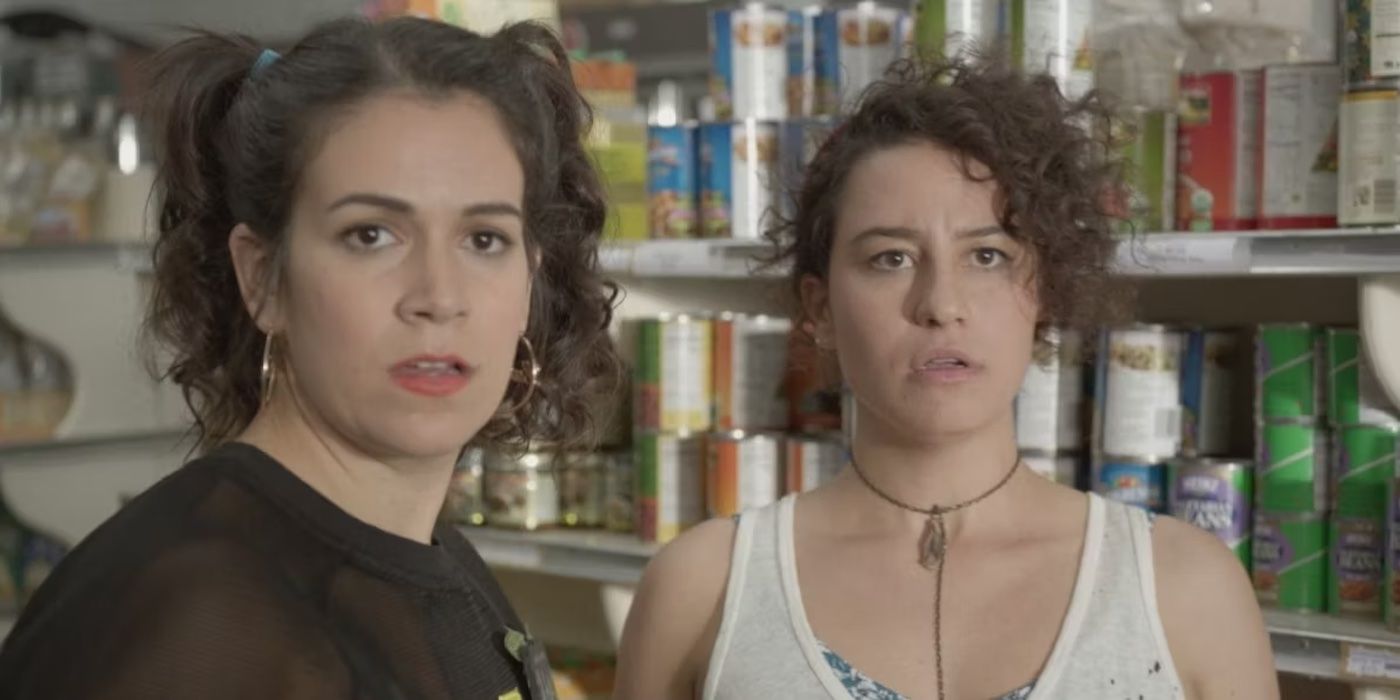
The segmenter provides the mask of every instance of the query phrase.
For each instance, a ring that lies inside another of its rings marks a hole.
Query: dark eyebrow
[[[381,208],[403,214],[413,213],[414,207],[409,202],[390,196],[368,193],[354,193],[338,199],[327,209],[330,211],[353,204],[358,204]],[[523,219],[523,215],[518,207],[507,202],[498,201],[475,204],[464,209],[464,215],[473,216],[507,215]]]
[[[877,226],[865,230],[856,235],[852,242],[858,244],[866,240],[876,238],[890,238],[909,241],[915,240],[919,237],[919,233],[910,228],[902,227],[895,227]]]
[[[1005,234],[1004,229],[999,225],[992,225],[959,231],[955,236],[960,239],[978,238],[991,236]]]

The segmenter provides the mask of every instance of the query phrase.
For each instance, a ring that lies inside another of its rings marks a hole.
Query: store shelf
[[[1400,681],[1400,634],[1389,631],[1381,623],[1341,618],[1323,615],[1265,610],[1265,621],[1271,635],[1277,668],[1282,672],[1321,678],[1364,678],[1391,682]]]
[[[0,441],[0,460],[17,456],[93,447],[102,447],[154,441],[178,441],[186,437],[189,432],[188,428],[143,431],[90,435],[71,437],[58,437],[51,440],[19,442],[8,442]]]
[[[91,242],[12,246],[0,245],[0,269],[9,266],[34,266],[72,261],[95,262],[110,262],[111,266],[123,271],[136,272],[147,272],[152,268],[150,244],[134,242]]]
[[[650,558],[660,547],[639,541],[635,536],[595,531],[576,531],[562,530],[531,532],[521,532],[482,527],[465,527],[461,530],[488,564],[496,568],[527,571],[614,584],[637,584]]]
[[[1400,229],[1339,229],[1298,231],[1182,233],[1149,233],[1121,240],[1113,266],[1120,274],[1131,277],[1223,277],[1253,275],[1298,276],[1347,276],[1400,272]],[[773,251],[765,241],[706,240],[666,240],[607,244],[599,257],[606,271],[622,276],[727,279],[782,275],[782,269],[762,269],[756,258]]]

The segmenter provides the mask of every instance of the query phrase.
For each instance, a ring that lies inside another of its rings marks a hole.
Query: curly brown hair
[[[843,188],[856,163],[880,150],[913,142],[930,142],[956,153],[961,171],[970,179],[995,181],[1000,222],[1007,234],[1026,244],[1035,263],[1035,284],[1041,308],[1036,337],[1044,342],[1046,329],[1054,326],[1089,331],[1118,317],[1128,296],[1109,270],[1115,248],[1113,233],[1117,219],[1112,207],[1121,171],[1108,136],[1113,127],[1111,112],[1093,92],[1078,101],[1065,98],[1050,75],[1028,75],[990,54],[982,57],[928,57],[896,61],[881,79],[864,92],[857,108],[834,129],[806,168],[789,218],[780,217],[767,234],[778,250],[770,262],[791,262],[791,292],[795,302],[805,275],[826,280],[835,233],[834,226]],[[973,162],[986,166],[986,175],[974,171]]]
[[[591,112],[575,88],[564,49],[548,29],[533,23],[514,24],[489,37],[430,20],[403,18],[377,23],[361,19],[336,20],[316,28],[270,65],[261,60],[262,47],[245,36],[203,33],[174,45],[156,59],[149,105],[158,147],[159,225],[154,252],[155,288],[146,323],[147,339],[170,353],[166,374],[181,386],[194,415],[198,449],[207,449],[231,438],[247,426],[260,406],[260,366],[265,338],[242,302],[227,242],[232,227],[243,222],[270,244],[275,260],[285,260],[286,228],[301,173],[320,143],[327,123],[369,97],[391,90],[411,90],[430,100],[468,92],[488,100],[502,116],[525,175],[524,212],[527,249],[535,260],[528,336],[538,355],[539,383],[526,405],[512,415],[497,415],[473,441],[486,446],[518,446],[535,440],[576,447],[595,437],[599,398],[615,390],[621,368],[607,331],[618,288],[597,272],[597,245],[606,219],[603,189],[581,141],[591,122]],[[518,405],[527,387],[513,381],[503,404]],[[283,270],[274,264],[266,281],[274,283]]]

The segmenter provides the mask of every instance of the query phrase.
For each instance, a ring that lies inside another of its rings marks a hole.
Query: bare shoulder
[[[1269,639],[1247,572],[1233,552],[1211,534],[1174,518],[1158,517],[1153,527],[1152,545],[1159,612],[1173,659],[1192,698],[1277,698],[1279,694]]]
[[[631,606],[619,651],[616,698],[683,698],[696,696],[704,675],[722,615],[736,525],[732,519],[715,519],[692,528],[664,547],[648,565]]]

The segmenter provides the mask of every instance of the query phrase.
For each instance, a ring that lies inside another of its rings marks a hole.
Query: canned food
[[[1179,368],[1184,334],[1167,326],[1138,325],[1108,330],[1103,335],[1103,348],[1099,354],[1098,410],[1101,452],[1118,455],[1168,456],[1177,454],[1181,444],[1180,374]]]
[[[1326,606],[1328,523],[1324,515],[1282,515],[1260,511],[1255,516],[1253,560],[1253,580],[1258,600],[1267,606],[1294,611],[1323,612]]]
[[[587,528],[601,527],[604,523],[607,494],[607,456],[601,453],[573,453],[565,456],[556,471],[560,496],[560,523],[565,526]]]
[[[1078,99],[1092,89],[1094,64],[1090,36],[1094,6],[1093,0],[1007,0],[1010,44],[1014,61],[1028,73],[1046,73],[1055,78],[1064,94],[1071,99]]]
[[[705,124],[700,127],[701,209],[702,235],[708,238],[730,238],[751,240],[761,238],[771,219],[772,209],[780,197],[780,128],[777,122],[748,120],[739,122]]]
[[[1084,356],[1081,337],[1077,332],[1051,329],[1045,338],[1053,351],[1028,367],[1015,401],[1015,428],[1018,447],[1023,450],[1051,452],[1083,449],[1084,433],[1082,419],[1084,408]]]
[[[694,124],[693,125],[649,126],[648,131],[648,169],[647,182],[650,237],[655,238],[692,238],[697,236],[699,228],[698,203],[698,154],[696,140],[697,128]]]
[[[781,119],[787,116],[786,85],[788,74],[787,37],[789,16],[785,10],[758,2],[748,2],[739,8],[714,10],[711,14],[710,48],[711,54],[711,95],[715,102],[717,114],[724,119]]]
[[[904,10],[871,2],[861,2],[857,7],[825,10],[817,19],[818,85],[825,89],[835,88],[835,95],[824,95],[821,102],[827,107],[836,106],[837,111],[846,112],[853,110],[865,89],[882,77],[887,67],[896,59],[912,28],[909,16]]]
[[[1213,534],[1235,553],[1247,571],[1251,566],[1254,489],[1254,467],[1247,461],[1204,459],[1184,459],[1171,461],[1168,466],[1168,508],[1171,515]]]
[[[826,359],[809,336],[796,327],[789,336],[788,363],[786,378],[790,415],[789,422],[791,428],[801,432],[825,432],[838,431],[843,428],[842,417],[843,394],[840,388],[828,379],[832,373]]]
[[[1329,409],[1328,416],[1333,425],[1400,425],[1400,411],[1391,405],[1373,371],[1357,330],[1353,328],[1328,328],[1326,332]]]
[[[839,436],[810,435],[806,436],[795,435],[786,437],[784,466],[785,478],[785,494],[797,493],[812,490],[833,479],[847,462],[846,450]]]
[[[1322,393],[1325,358],[1322,352],[1322,336],[1318,328],[1310,324],[1298,323],[1294,324],[1272,324],[1259,326],[1256,335],[1256,415],[1263,421],[1286,420],[1311,420],[1321,417],[1326,409]]]
[[[1344,23],[1343,42],[1343,61],[1347,83],[1359,83],[1400,76],[1400,0],[1343,0]]]
[[[1381,591],[1384,579],[1385,531],[1384,516],[1358,518],[1334,516],[1330,528],[1330,562],[1328,584],[1328,613],[1376,620],[1381,618]]]
[[[834,128],[834,120],[823,117],[792,119],[782,123],[779,132],[779,182],[789,186],[801,182],[806,168],[810,163],[823,143],[828,139]],[[786,195],[778,198],[775,210],[787,220],[795,217],[795,199]]]
[[[485,455],[484,451],[478,448],[468,447],[461,452],[455,464],[441,516],[443,520],[453,523],[476,525],[485,524],[485,511],[483,495],[483,486]]]
[[[635,365],[636,427],[640,430],[663,431],[696,430],[708,429],[711,425],[712,403],[711,395],[712,325],[709,320],[686,314],[668,314],[639,321]]]
[[[651,433],[634,436],[634,461],[636,466],[637,496],[635,508],[637,532],[644,542],[665,543],[675,538],[683,530],[704,520],[704,482],[703,445],[699,435],[688,433],[661,434]]]
[[[914,44],[922,51],[930,55],[940,54],[949,57],[974,51],[995,34],[997,27],[998,3],[994,0],[918,0],[915,11]]]
[[[1385,578],[1383,612],[1387,626],[1393,631],[1400,631],[1400,474],[1389,480],[1388,490],[1386,523],[1387,537],[1387,552],[1385,568]]]
[[[1121,132],[1115,140],[1122,143],[1120,154],[1124,164],[1124,200],[1119,207],[1119,212],[1130,231],[1143,232],[1170,231],[1175,223],[1177,152],[1177,116],[1172,111],[1132,110],[1120,124]]]
[[[637,486],[633,458],[630,452],[612,453],[606,463],[604,525],[610,531],[624,533],[635,532],[636,516],[634,506]]]
[[[1046,479],[1061,485],[1073,488],[1077,487],[1079,467],[1081,459],[1078,455],[1070,454],[1052,454],[1022,451],[1021,459],[1029,469]]]
[[[787,113],[789,118],[808,117],[834,114],[833,105],[823,104],[821,100],[823,94],[834,94],[834,90],[819,87],[818,52],[818,20],[822,12],[822,7],[814,5],[788,12],[787,47],[788,68],[787,77]]]
[[[1259,227],[1269,229],[1333,228],[1337,223],[1337,181],[1338,165],[1337,142],[1338,98],[1342,86],[1341,69],[1335,65],[1284,65],[1265,67],[1263,75],[1262,141],[1261,145]]]
[[[752,508],[757,508],[776,502],[780,493],[782,445],[780,436],[771,434],[757,434],[740,431],[732,431],[725,433],[713,433],[707,436],[706,459],[707,487],[706,491],[707,511],[711,517],[728,517]]]
[[[494,527],[512,528],[530,530],[557,525],[559,521],[559,500],[554,468],[554,457],[551,453],[540,451],[512,455],[492,451],[485,455],[484,486],[487,508],[486,523]]]
[[[1300,514],[1325,513],[1328,508],[1328,443],[1326,431],[1311,423],[1269,423],[1260,426],[1257,442],[1258,456],[1257,509],[1277,514]]]
[[[1127,457],[1104,456],[1095,461],[1092,479],[1093,491],[1109,499],[1157,512],[1163,510],[1166,504],[1167,467],[1161,460],[1141,460]]]
[[[1344,226],[1369,225],[1392,225],[1400,222],[1400,212],[1397,208],[1397,197],[1400,193],[1397,178],[1400,168],[1400,92],[1395,87],[1369,86],[1349,90],[1344,96],[1340,109],[1339,126],[1339,223]]]
[[[1232,404],[1234,381],[1234,370],[1240,357],[1240,341],[1238,333],[1233,331],[1196,329],[1188,333],[1183,357],[1181,379],[1182,437],[1181,451],[1185,456],[1221,455],[1230,452]]]
[[[1262,76],[1259,71],[1232,71],[1183,75],[1180,80],[1177,195],[1176,212],[1178,229],[1187,231],[1244,230],[1257,228],[1258,204],[1259,107]]]
[[[1386,489],[1400,467],[1396,427],[1370,426],[1345,426],[1336,431],[1336,452],[1333,491],[1335,495],[1335,510],[1338,515],[1347,517],[1376,518],[1383,516],[1386,508]]]
[[[789,320],[759,315],[722,314],[714,323],[713,379],[714,425],[717,429],[780,430],[787,426],[789,409],[783,382],[783,373],[787,360],[787,347],[792,325]]]

